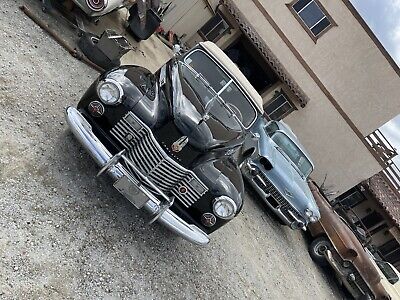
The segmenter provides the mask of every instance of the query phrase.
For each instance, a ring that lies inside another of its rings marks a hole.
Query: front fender
[[[242,176],[239,168],[235,160],[230,156],[219,156],[215,153],[210,153],[202,158],[200,162],[195,166],[193,170],[196,174],[209,188],[210,193],[215,197],[222,196],[227,196],[234,200],[238,208],[238,213],[243,205],[244,186]]]

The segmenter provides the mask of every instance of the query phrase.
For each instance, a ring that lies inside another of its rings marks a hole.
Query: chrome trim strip
[[[190,64],[186,63],[186,59],[191,55],[197,51],[202,52],[216,64],[223,72],[226,76],[230,78],[232,83],[233,81],[235,85],[236,85],[245,97],[253,109],[255,113],[255,116],[251,123],[246,127],[242,126],[246,129],[249,129],[256,121],[259,114],[259,110],[252,99],[252,97],[245,90],[241,83],[234,79],[230,72],[228,71],[222,62],[221,62],[204,48],[203,47],[200,49],[196,49],[192,51],[185,55],[183,62],[187,65],[192,69],[194,69],[190,67]]]
[[[68,107],[65,112],[68,125],[76,138],[100,167],[104,167],[110,160],[113,156],[94,134],[90,125],[79,111],[73,107]],[[169,209],[168,209],[156,220],[172,231],[193,243],[199,245],[205,245],[209,243],[209,239],[208,235],[195,225],[186,222]],[[153,215],[158,213],[160,205],[160,201],[143,186],[138,186],[139,189],[149,197],[149,200],[144,207],[149,213]],[[108,175],[115,181],[129,172],[119,162],[107,169]]]

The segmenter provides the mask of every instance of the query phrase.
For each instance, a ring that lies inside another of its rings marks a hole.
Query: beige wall
[[[331,16],[338,26],[332,28],[314,43],[304,29],[290,11],[285,4],[291,2],[287,0],[260,0],[271,16],[300,54],[364,135],[367,135],[400,113],[399,95],[400,85],[400,79],[378,48],[367,34],[342,1],[319,0]],[[240,0],[242,11],[249,16],[257,9],[251,1]],[[250,18],[262,32],[266,22],[265,18],[258,14],[258,18]],[[275,52],[286,66],[292,63],[292,58],[286,57],[287,53]],[[279,41],[273,42],[271,38],[267,38],[268,43],[279,43]],[[297,80],[299,76],[295,73],[291,73]]]
[[[182,41],[185,42],[196,33],[198,29],[202,27],[213,15],[209,8],[205,4],[204,0],[172,0],[171,6],[165,15],[163,21],[161,25],[166,32],[170,30],[177,34],[178,37],[182,38]]]

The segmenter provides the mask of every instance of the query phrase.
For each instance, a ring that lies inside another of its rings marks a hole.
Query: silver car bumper
[[[69,106],[66,110],[66,118],[69,126],[76,139],[80,142],[95,161],[111,177],[114,182],[114,186],[117,187],[123,179],[125,190],[134,190],[137,197],[144,198],[143,208],[152,215],[158,215],[157,221],[167,227],[167,228],[191,242],[198,245],[205,245],[209,243],[209,239],[208,235],[196,226],[188,223],[182,219],[169,209],[164,210],[160,213],[161,202],[137,180],[130,175],[122,164],[118,162],[111,164],[109,163],[115,158],[93,133],[91,126],[77,109]],[[125,195],[128,200],[137,206],[137,202],[132,199],[129,195]],[[131,186],[125,186],[128,181]],[[120,187],[118,190],[124,194]]]
[[[255,182],[255,177],[260,175],[252,175],[252,166],[246,161],[242,166],[242,173],[244,177],[261,197],[271,210],[281,219],[283,223],[287,225],[292,229],[299,229],[306,230],[306,223],[302,220],[298,218],[294,212],[289,211],[291,220],[281,211],[281,206],[275,207],[266,199],[272,195],[267,193]],[[261,181],[264,180],[261,178],[257,178]]]

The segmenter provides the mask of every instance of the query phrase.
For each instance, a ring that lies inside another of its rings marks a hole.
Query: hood
[[[271,182],[290,203],[303,215],[306,208],[311,209],[315,215],[319,217],[320,215],[318,207],[307,183],[307,179],[300,175],[296,168],[285,154],[279,148],[269,136],[263,130],[256,130],[260,133],[258,154],[262,157],[267,158],[273,167],[271,170],[266,170],[260,164],[260,169],[263,170],[266,176]]]

